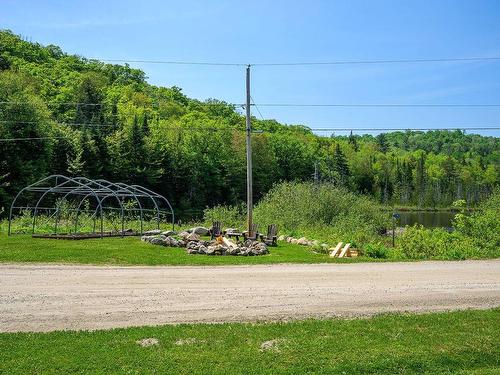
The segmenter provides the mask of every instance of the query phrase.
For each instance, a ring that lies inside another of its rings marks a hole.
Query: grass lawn
[[[328,374],[338,373],[349,374],[402,374],[427,373],[500,374],[500,309],[480,311],[467,311],[419,315],[383,315],[368,319],[346,320],[313,320],[283,323],[243,324],[209,324],[145,327],[88,332],[61,331],[49,333],[0,333],[0,373],[17,374],[87,373],[98,374],[122,373],[199,374],[295,374],[307,373]],[[147,347],[140,346],[135,342],[146,338],[156,338],[159,344]],[[268,341],[266,349],[262,350],[262,344]]]
[[[27,235],[17,235],[9,237],[0,235],[0,262],[48,262],[100,264],[135,265],[205,265],[299,263],[350,262],[373,260],[366,257],[341,259],[331,258],[326,254],[315,254],[306,246],[296,245],[280,242],[278,247],[271,247],[269,255],[247,257],[233,256],[223,256],[189,255],[184,248],[172,248],[153,245],[140,241],[139,237],[113,238],[74,240],[37,239]]]

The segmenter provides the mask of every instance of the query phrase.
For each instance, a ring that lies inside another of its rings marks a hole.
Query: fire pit
[[[190,235],[180,239],[169,236],[161,235],[150,235],[148,236],[142,236],[140,240],[156,245],[171,247],[185,247],[188,254],[222,255],[245,256],[255,256],[268,254],[269,252],[266,244],[261,242],[250,240],[243,242],[235,242],[225,237],[220,236],[213,240],[209,241],[202,240],[197,236]]]

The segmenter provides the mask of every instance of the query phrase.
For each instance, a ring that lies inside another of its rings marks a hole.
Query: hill
[[[28,42],[9,31],[0,31],[0,139],[23,139],[0,142],[0,207],[8,207],[13,196],[21,187],[44,176],[57,173],[120,180],[146,185],[168,197],[176,209],[188,216],[216,203],[236,204],[245,200],[245,148],[244,117],[230,104],[214,99],[203,101],[187,98],[178,87],[159,87],[149,84],[144,72],[126,65],[109,64],[64,53],[59,47]],[[498,138],[467,134],[460,131],[396,132],[376,136],[360,135],[321,137],[302,125],[285,125],[273,120],[261,120],[253,118],[253,127],[263,132],[254,135],[254,199],[258,199],[278,181],[311,180],[317,164],[320,179],[349,187],[353,191],[370,195],[386,204],[430,206],[446,206],[456,199],[464,198],[473,205],[488,196],[499,182],[500,150]]]

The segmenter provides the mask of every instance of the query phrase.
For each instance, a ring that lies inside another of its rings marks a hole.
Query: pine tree
[[[337,175],[339,179],[339,184],[343,185],[347,185],[350,174],[349,167],[345,156],[341,149],[339,144],[337,142],[335,149],[333,159],[333,170]]]
[[[349,145],[350,144],[351,144],[355,152],[357,152],[359,151],[359,147],[357,143],[356,138],[353,134],[352,129],[348,138]]]
[[[424,203],[425,194],[426,190],[426,186],[425,163],[425,156],[423,152],[422,152],[417,162],[415,180],[415,184],[418,196],[418,207],[422,207]]]
[[[144,114],[143,119],[142,128],[142,132],[145,136],[149,135],[150,129],[149,130],[148,119],[147,114]]]
[[[377,144],[379,148],[379,149],[382,153],[386,153],[388,151],[389,147],[389,145],[385,133],[381,133],[376,136],[376,138]]]
[[[135,116],[129,135],[129,157],[135,167],[131,170],[131,178],[138,182],[143,175],[145,168],[145,147],[143,134],[141,126],[139,125],[137,116]]]

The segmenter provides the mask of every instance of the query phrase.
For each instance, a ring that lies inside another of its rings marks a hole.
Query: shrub
[[[457,214],[453,223],[456,230],[464,236],[468,237],[474,244],[474,246],[481,250],[487,257],[500,257],[500,191],[496,190],[489,199],[481,204],[478,210],[471,215],[468,215],[464,212]]]
[[[464,259],[481,257],[481,251],[476,247],[471,239],[457,232],[450,233],[441,228],[429,229],[425,229],[420,225],[416,225],[412,227],[407,227],[405,231],[399,240],[401,250],[406,257],[412,259]]]
[[[273,187],[270,191],[258,204],[255,208],[255,221],[262,225],[274,223],[278,225],[280,232],[284,234],[304,236],[328,242],[342,241],[354,243],[358,245],[369,242],[375,238],[378,229],[386,227],[388,218],[379,208],[377,204],[365,196],[361,196],[330,184],[322,184],[290,182],[284,182]]]
[[[215,207],[204,209],[204,220],[206,226],[210,227],[214,221],[220,221],[226,227],[243,227],[246,219],[246,210],[243,205],[231,206],[220,205]]]
[[[364,247],[364,254],[372,258],[384,259],[389,257],[390,251],[387,247],[380,243],[376,243],[372,244],[369,244]]]

